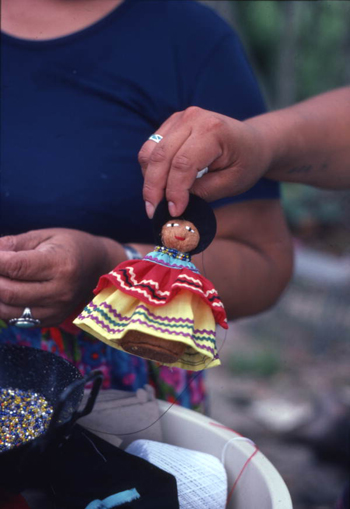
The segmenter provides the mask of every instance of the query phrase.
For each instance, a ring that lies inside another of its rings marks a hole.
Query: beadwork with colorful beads
[[[22,444],[38,437],[44,433],[48,427],[53,412],[53,408],[49,404],[43,396],[35,392],[9,388],[0,388],[0,452],[11,449]]]
[[[155,251],[161,252],[170,256],[173,258],[186,261],[191,261],[191,257],[189,253],[183,253],[175,249],[170,248],[163,246],[156,246],[154,250]]]

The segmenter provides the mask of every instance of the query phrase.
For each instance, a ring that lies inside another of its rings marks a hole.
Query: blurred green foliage
[[[231,20],[242,39],[250,60],[257,73],[270,108],[283,107],[330,89],[349,84],[350,80],[350,2],[338,0],[290,1],[251,0],[239,1],[230,0],[232,15]],[[322,191],[306,186],[284,184],[283,189],[283,199],[288,220],[297,236],[299,231],[305,242],[310,238],[318,237],[317,248],[322,247],[321,237],[324,236],[324,248],[328,248],[330,228],[339,229],[338,236],[347,237],[344,243],[350,245],[350,229],[342,226],[350,223],[350,206],[344,206],[344,200],[339,200],[339,193]]]
[[[242,39],[252,62],[261,80],[271,107],[282,106],[298,101],[326,90],[347,84],[350,80],[350,2],[341,0],[295,1],[246,0],[243,2],[230,0],[233,13],[234,24]],[[284,86],[283,81],[291,78],[295,81],[292,93],[285,104],[281,104],[279,87]],[[288,71],[281,75],[284,69]]]
[[[282,186],[282,194],[286,213],[292,226],[296,228],[302,224],[307,222],[309,225],[315,218],[324,225],[331,225],[338,222],[343,212],[342,203],[334,198],[333,193],[324,192],[312,187],[296,184],[290,184]]]
[[[229,363],[229,368],[234,375],[246,375],[258,377],[269,377],[275,375],[281,368],[281,362],[278,355],[271,350],[267,350],[259,352],[255,351],[250,353],[236,352],[236,354],[231,356]]]
[[[281,108],[331,89],[350,84],[350,1],[338,0],[202,0],[232,24],[239,34],[266,98],[269,109]],[[322,191],[307,186],[284,184],[282,188],[283,199],[288,221],[295,235],[317,248],[335,251],[339,253],[349,252],[350,240],[350,192],[345,196],[338,192]]]

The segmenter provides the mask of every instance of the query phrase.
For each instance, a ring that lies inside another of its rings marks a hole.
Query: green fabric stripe
[[[150,318],[146,312],[142,310],[138,310],[128,319],[130,320],[137,315],[145,317],[150,323],[162,326],[169,326],[170,323],[172,328],[177,328],[181,327],[182,328],[193,329],[193,326],[188,324],[174,324],[174,325],[170,322],[158,321]],[[94,312],[98,312],[102,316],[110,323],[115,326],[119,326],[126,325],[127,321],[118,322],[109,316],[103,308],[97,307],[98,308],[89,313],[90,314]]]
[[[112,325],[116,327],[125,326],[129,324],[131,319],[137,315],[139,315],[145,318],[147,322],[152,323],[150,324],[161,326],[165,328],[175,329],[180,327],[189,329],[193,330],[193,326],[189,325],[180,324],[166,323],[151,319],[145,312],[140,310],[135,312],[129,319],[129,321],[119,322],[112,319],[104,310],[99,307],[96,309],[89,308],[87,305],[84,310],[88,315],[94,313],[98,313],[104,319]],[[199,341],[208,341],[214,344],[216,343],[216,339],[209,336],[197,335],[192,336]]]

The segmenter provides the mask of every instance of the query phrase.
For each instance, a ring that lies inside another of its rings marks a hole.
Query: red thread
[[[251,455],[246,461],[241,470],[234,483],[232,488],[229,493],[227,499],[226,507],[228,507],[228,505],[231,499],[238,482],[246,468],[250,462],[257,453],[259,449],[255,444],[255,449],[253,453]],[[245,437],[233,429],[221,424],[214,422],[210,422],[209,424],[232,432],[236,434],[241,437],[245,438]]]
[[[257,446],[255,446],[256,449],[246,461],[237,478],[234,483],[232,488],[228,495],[227,500],[227,506],[228,506],[235,488],[236,488],[237,484],[243,473],[246,468],[250,462],[257,453],[259,450]]]
[[[246,438],[238,432],[234,430],[233,429],[219,423],[213,422],[208,423],[213,426],[215,426],[232,432],[236,434],[241,437]]]

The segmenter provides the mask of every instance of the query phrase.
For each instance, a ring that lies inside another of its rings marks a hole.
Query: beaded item
[[[44,433],[48,427],[53,411],[53,409],[42,395],[34,392],[8,388],[0,390],[0,452],[6,451],[38,437]]]
[[[189,253],[183,253],[175,249],[170,248],[163,246],[155,246],[154,251],[163,253],[168,255],[173,258],[190,262],[191,261],[191,257]]]

